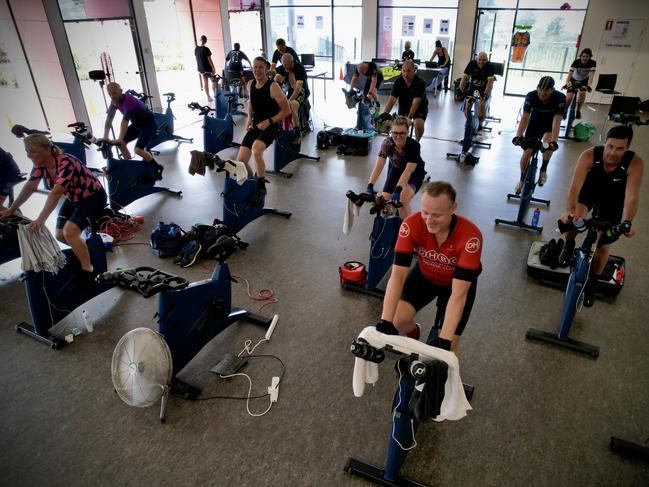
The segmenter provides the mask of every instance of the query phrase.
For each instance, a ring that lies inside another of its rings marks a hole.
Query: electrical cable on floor
[[[133,238],[137,232],[141,229],[143,222],[127,216],[103,217],[98,221],[99,227],[99,232],[104,233],[113,237],[113,245],[118,245]]]
[[[246,290],[248,297],[254,300],[259,301],[268,301],[268,302],[259,307],[258,311],[261,315],[261,310],[267,306],[280,302],[278,298],[274,296],[274,291],[271,289],[260,289],[255,296],[250,291],[251,286],[249,282],[245,277],[233,274],[231,275],[235,279],[239,279],[244,281],[246,285]],[[269,316],[266,317],[270,318]]]

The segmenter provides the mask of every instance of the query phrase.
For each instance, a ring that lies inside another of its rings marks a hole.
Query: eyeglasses
[[[391,131],[391,135],[395,136],[406,136],[407,134],[408,133],[404,131],[394,132],[396,131]]]

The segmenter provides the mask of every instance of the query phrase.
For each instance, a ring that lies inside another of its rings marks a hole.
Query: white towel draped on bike
[[[43,226],[37,231],[29,230],[26,225],[19,225],[17,233],[22,260],[21,267],[23,271],[45,272],[56,273],[66,265],[66,257],[60,249],[58,243],[47,228]]]

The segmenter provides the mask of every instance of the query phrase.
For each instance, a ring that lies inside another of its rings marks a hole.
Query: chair
[[[633,115],[638,111],[641,100],[639,97],[631,97],[614,95],[608,114],[602,125],[599,135],[599,141],[601,142],[604,134],[606,133],[606,128],[609,120],[613,121],[617,116],[622,114],[629,115]]]
[[[600,74],[598,80],[595,91],[600,93],[601,95],[595,111],[598,111],[602,101],[603,95],[621,95],[622,93],[618,91],[615,91],[615,87],[617,79],[617,74]]]
[[[313,54],[301,54],[300,56],[301,60],[301,64],[303,65],[305,69],[313,69],[315,66],[315,55]]]

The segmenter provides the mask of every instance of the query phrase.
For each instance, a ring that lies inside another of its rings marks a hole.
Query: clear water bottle
[[[532,227],[537,227],[539,223],[540,215],[540,208],[536,207],[533,213],[531,224]]]
[[[85,328],[89,333],[94,331],[94,328],[92,320],[90,316],[86,310],[82,310],[82,316]]]

